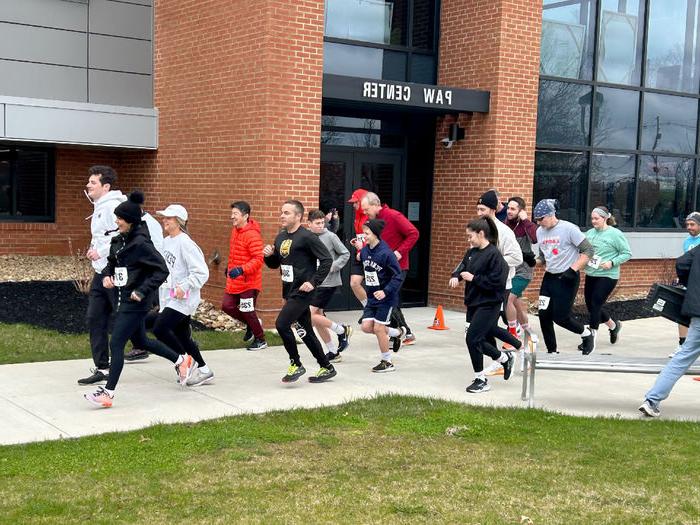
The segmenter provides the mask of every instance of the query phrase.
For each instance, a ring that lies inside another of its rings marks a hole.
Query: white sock
[[[613,330],[615,329],[617,325],[615,321],[611,319],[609,319],[609,321],[605,324],[608,326],[609,330]],[[612,326],[609,325],[612,323]]]
[[[106,375],[110,374],[109,373],[109,369],[98,369],[98,371]]]
[[[199,367],[199,369],[202,373],[206,374],[210,372],[209,366],[205,364],[203,367]]]
[[[111,397],[114,397],[114,394],[115,390],[109,390],[105,388],[104,387],[104,391]]]
[[[382,360],[389,362],[391,362],[392,354],[391,352],[382,352],[381,355]]]
[[[586,337],[590,335],[591,335],[591,331],[589,327],[588,326],[584,326],[584,330],[581,334],[581,337]]]
[[[344,334],[344,327],[335,322],[332,322],[331,329],[336,334],[340,335]]]
[[[508,357],[506,353],[505,352],[501,352],[501,354],[497,361],[502,364],[508,361]]]
[[[328,341],[330,342],[326,342],[325,345],[329,353],[336,354],[337,352],[336,353],[337,348],[336,347],[332,342],[333,341]]]
[[[363,307],[366,307],[367,303],[367,299],[363,299],[365,300],[361,300],[360,302]]]
[[[479,379],[483,381],[487,380],[486,379],[485,372],[482,371],[482,372],[475,373],[475,379]]]
[[[401,335],[401,331],[399,329],[391,327],[387,327],[387,333],[389,337],[397,337]]]
[[[175,363],[176,366],[181,364],[184,360],[184,356],[183,355],[179,355],[178,358]]]

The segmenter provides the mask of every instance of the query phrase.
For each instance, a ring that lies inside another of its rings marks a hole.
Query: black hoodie
[[[700,317],[700,246],[697,246],[679,257],[676,262],[676,270],[680,283],[687,286],[687,289],[681,311],[683,315],[690,317]]]
[[[494,244],[489,244],[484,249],[472,248],[464,255],[463,259],[453,272],[451,276],[462,281],[461,272],[468,272],[474,275],[473,280],[465,284],[464,303],[469,309],[484,305],[496,305],[502,303],[504,299],[509,268],[505,260]]]
[[[164,260],[151,241],[146,224],[142,222],[133,225],[130,231],[125,234],[120,234],[112,238],[107,266],[102,272],[102,276],[112,276],[116,282],[118,298],[117,312],[148,311],[153,303],[156,291],[167,278],[169,273]],[[143,298],[139,301],[134,301],[130,297],[134,291]]]

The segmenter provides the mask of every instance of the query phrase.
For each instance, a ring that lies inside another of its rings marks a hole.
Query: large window
[[[436,79],[436,61],[437,9],[435,0],[325,0],[325,18],[324,73],[434,84]]]
[[[561,201],[562,216],[586,226],[589,212],[595,205],[604,205],[611,209],[621,227],[635,229],[682,229],[685,216],[700,205],[698,130],[700,79],[698,68],[700,60],[700,0],[543,0],[543,16],[534,198],[555,197]]]
[[[0,221],[53,221],[54,170],[52,150],[18,147],[13,147],[0,145]]]

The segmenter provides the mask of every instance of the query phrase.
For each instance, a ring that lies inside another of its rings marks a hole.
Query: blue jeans
[[[700,355],[700,317],[692,317],[687,337],[685,342],[677,353],[672,357],[670,361],[659,374],[654,385],[647,393],[645,398],[656,406],[662,401],[667,398],[678,379],[683,376],[688,369],[697,359]]]

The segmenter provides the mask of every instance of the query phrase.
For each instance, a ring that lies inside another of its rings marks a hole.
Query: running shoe
[[[349,347],[349,339],[353,332],[352,327],[346,324],[342,325],[344,330],[343,334],[338,334],[338,342],[337,353],[339,354],[345,350]]]
[[[333,363],[337,363],[342,362],[342,357],[339,353],[327,352],[325,355],[329,362]]]
[[[247,343],[249,343],[253,341],[254,337],[252,330],[249,326],[246,326],[246,331],[243,337],[243,341]]]
[[[191,377],[194,372],[197,368],[197,364],[192,357],[188,354],[183,354],[183,361],[179,365],[175,365],[175,369],[179,379],[179,384],[183,387],[187,386],[187,382]]]
[[[87,401],[95,406],[102,408],[108,408],[112,407],[113,401],[113,396],[110,396],[107,392],[103,387],[98,387],[94,393],[90,393],[84,394],[84,397]]]
[[[190,379],[187,380],[186,384],[188,387],[199,386],[212,382],[214,378],[214,373],[210,370],[205,373],[200,370],[202,369],[197,369]]]
[[[490,390],[490,386],[486,379],[477,378],[465,389],[469,393],[482,393]]]
[[[297,381],[300,377],[306,373],[306,371],[303,365],[297,365],[293,362],[291,362],[288,368],[287,373],[282,379],[282,382],[288,383]]]
[[[416,340],[416,336],[411,332],[407,332],[405,336],[402,341],[403,346],[404,345],[411,345],[415,344]],[[403,330],[407,330],[406,327],[402,327]]]
[[[587,336],[582,337],[582,346],[581,350],[583,355],[588,355],[592,353],[595,349],[595,334],[592,330],[591,333]]]
[[[619,320],[615,320],[615,328],[609,330],[609,333],[610,343],[615,345],[618,340],[620,331],[621,331],[622,326],[620,321]]]
[[[96,368],[90,368],[91,375],[85,378],[78,379],[78,384],[83,385],[92,385],[101,382],[106,382],[109,376]]]
[[[644,416],[653,418],[660,416],[660,410],[650,401],[645,399],[645,400],[642,404],[638,409]]]
[[[390,338],[390,341],[392,345],[392,349],[395,353],[399,351],[402,345],[403,340],[406,336],[407,332],[405,327],[399,327],[400,332],[399,336]]]
[[[515,359],[513,353],[507,350],[505,353],[507,357],[507,362],[502,363],[504,374],[504,380],[508,380],[511,376],[514,364]]]
[[[268,345],[266,341],[261,339],[254,339],[254,340],[246,349],[249,351],[256,351],[264,349],[268,347]]]
[[[133,349],[124,355],[124,361],[130,362],[137,361],[145,359],[149,357],[149,352],[141,349]]]
[[[385,360],[381,360],[379,364],[372,368],[372,372],[379,373],[383,373],[394,372],[396,369],[391,362]]]
[[[328,368],[322,366],[314,376],[309,377],[309,382],[314,383],[321,383],[329,380],[337,375],[335,368],[330,364]]]

